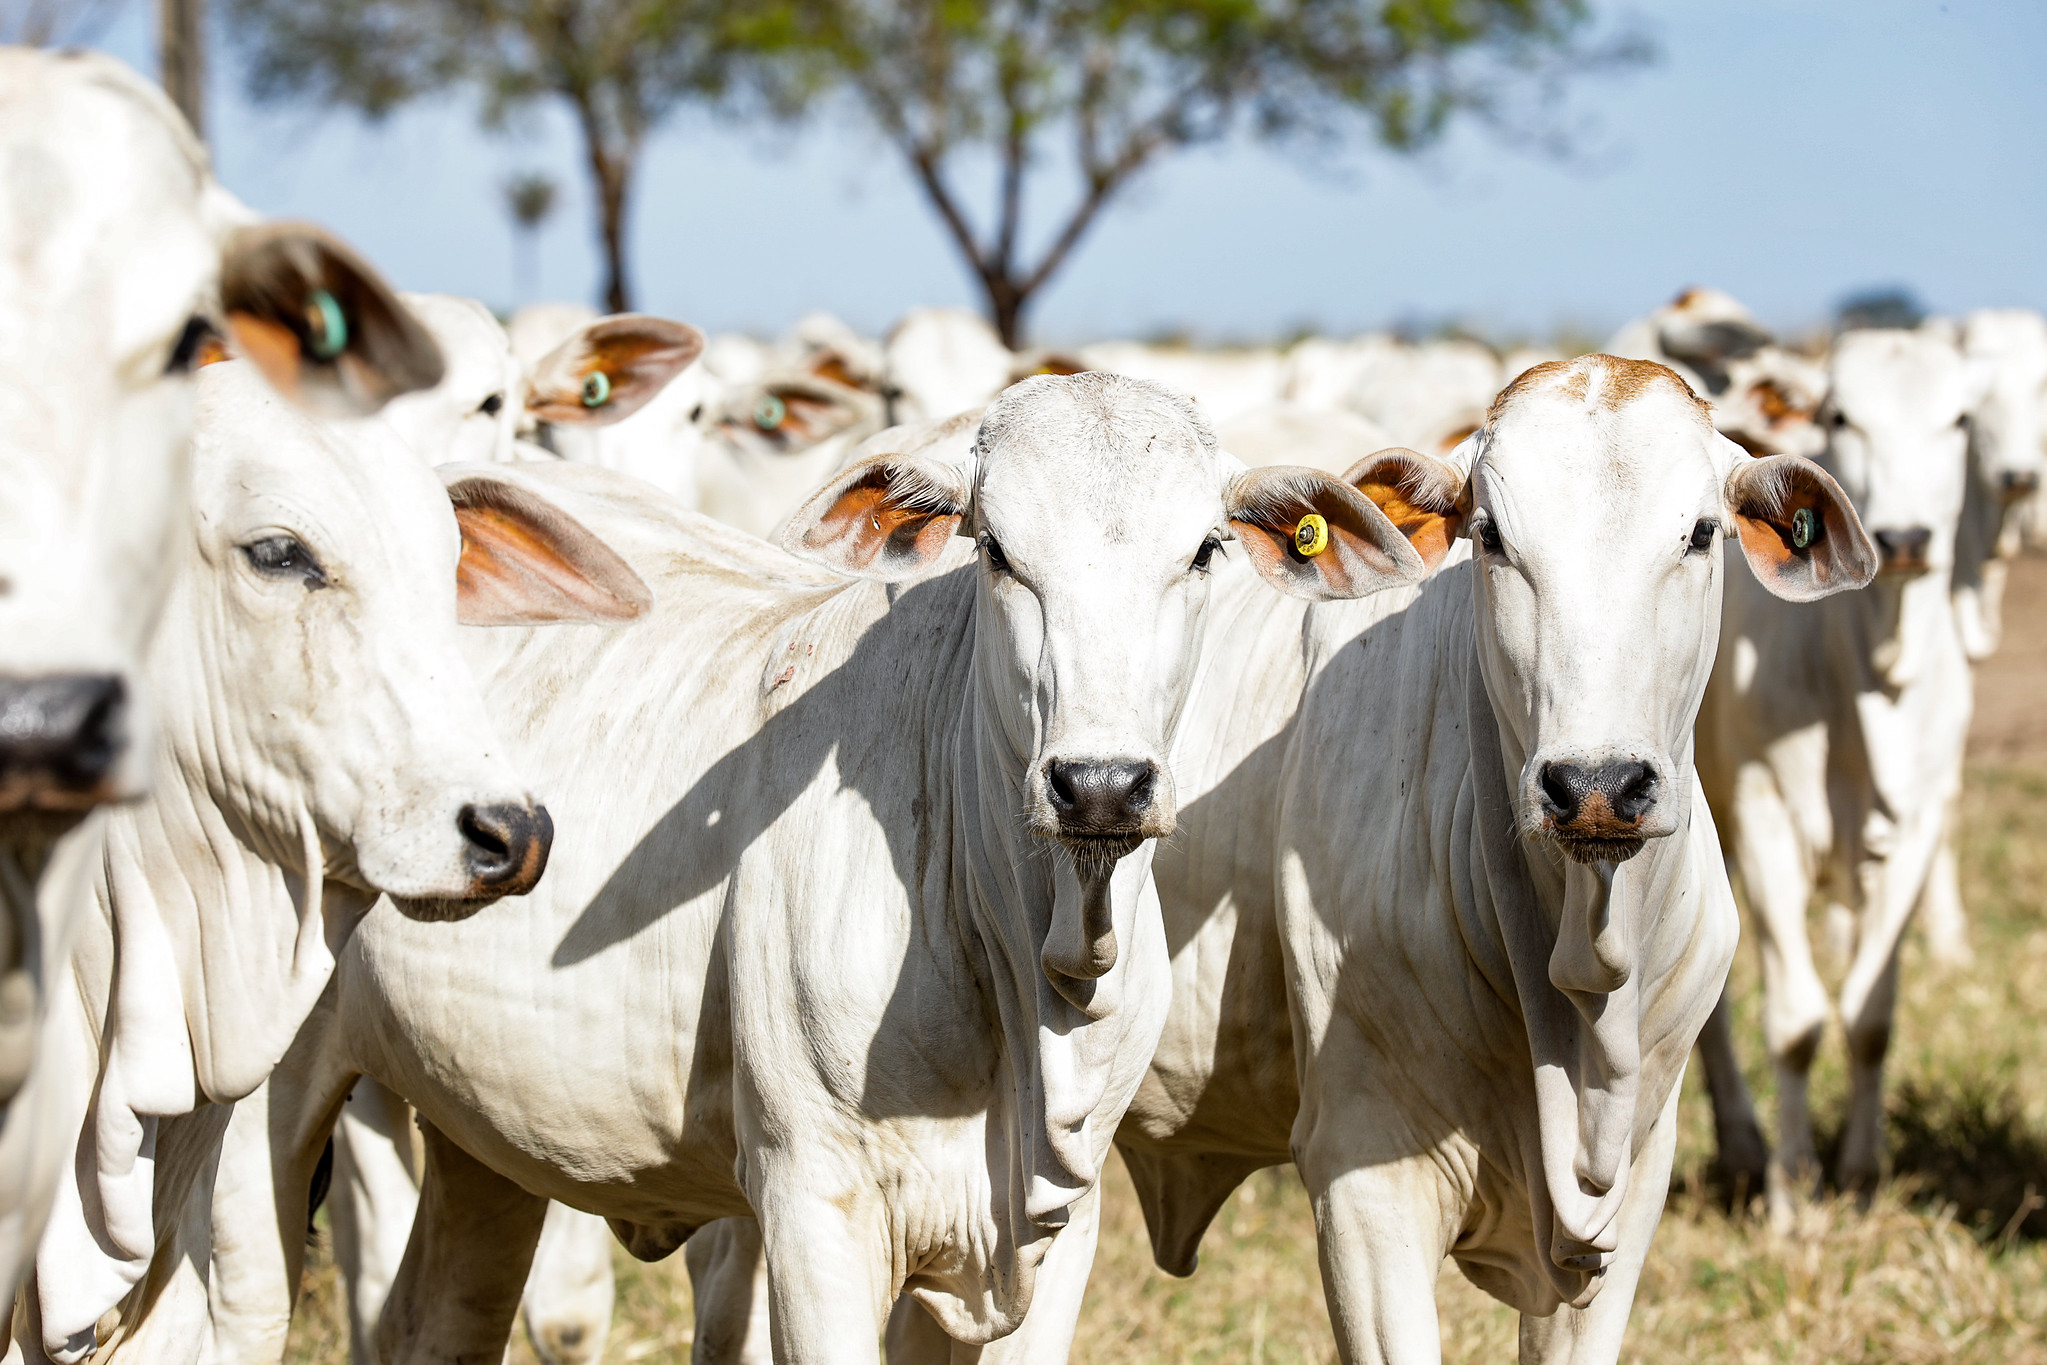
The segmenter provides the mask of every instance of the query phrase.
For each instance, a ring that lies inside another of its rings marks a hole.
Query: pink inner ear
[[[531,521],[505,508],[488,505],[457,506],[456,511],[464,542],[458,568],[458,617],[464,625],[509,625],[566,622],[621,622],[634,619],[645,611],[647,600],[632,600],[593,580],[567,558],[556,542]]]

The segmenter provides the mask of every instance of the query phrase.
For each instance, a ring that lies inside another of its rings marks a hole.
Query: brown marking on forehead
[[[1753,385],[1750,392],[1765,419],[1773,426],[1790,417],[1810,417],[1810,413],[1794,402],[1781,386],[1771,379],[1763,379]]]
[[[1448,454],[1479,429],[1476,425],[1467,424],[1454,429],[1439,440],[1438,445],[1439,454]]]
[[[1614,412],[1662,387],[1687,400],[1701,420],[1711,425],[1711,409],[1675,372],[1660,363],[1596,354],[1568,360],[1545,362],[1523,372],[1497,396],[1487,413],[1487,426],[1495,424],[1518,400],[1539,390],[1553,392],[1573,401],[1589,403],[1600,411]]]

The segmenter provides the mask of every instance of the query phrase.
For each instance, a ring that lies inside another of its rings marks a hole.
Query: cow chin
[[[1644,837],[1613,837],[1573,838],[1550,831],[1547,836],[1572,861],[1583,865],[1626,862],[1642,851],[1648,840]]]
[[[486,892],[477,897],[391,897],[392,904],[407,918],[422,923],[450,923],[466,920],[504,897],[501,893]]]

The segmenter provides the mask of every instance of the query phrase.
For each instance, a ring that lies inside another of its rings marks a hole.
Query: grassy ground
[[[1818,1208],[1798,1236],[1774,1236],[1754,1217],[1731,1217],[1718,1206],[1708,1174],[1711,1122],[1696,1074],[1688,1080],[1677,1187],[1646,1272],[1631,1328],[1629,1359],[1680,1362],[2047,1362],[2047,1241],[2047,1108],[2047,767],[1976,767],[1969,776],[1962,864],[1978,962],[1971,970],[1936,970],[1915,941],[1906,947],[1904,1000],[1892,1055],[1891,1143],[1895,1174],[1866,1215],[1839,1201]],[[1199,1273],[1182,1281],[1153,1269],[1135,1201],[1118,1167],[1108,1184],[1105,1234],[1074,1358],[1083,1365],[1156,1365],[1222,1361],[1277,1365],[1333,1360],[1305,1195],[1290,1172],[1267,1172],[1244,1186],[1209,1233]],[[687,1285],[680,1258],[644,1267],[619,1254],[622,1292],[607,1361],[684,1361],[690,1339]],[[1511,1359],[1515,1317],[1447,1270],[1438,1287],[1446,1361]],[[318,1254],[292,1350],[298,1365],[340,1365],[347,1341],[330,1268]],[[1815,1077],[1814,1103],[1823,1134],[1838,1124],[1846,1090],[1838,1034],[1830,1038]],[[1746,946],[1735,970],[1740,996],[1751,1004],[1740,1034],[1761,1104],[1770,1098],[1753,1019],[1755,960]],[[521,1339],[512,1359],[533,1360]]]

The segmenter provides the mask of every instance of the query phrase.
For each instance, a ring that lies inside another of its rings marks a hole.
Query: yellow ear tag
[[[1298,554],[1305,558],[1311,558],[1325,551],[1329,544],[1328,524],[1323,516],[1308,512],[1298,523],[1294,533],[1294,546]]]

